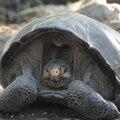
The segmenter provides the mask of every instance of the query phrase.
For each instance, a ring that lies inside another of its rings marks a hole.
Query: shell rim
[[[78,36],[73,33],[74,32],[69,31],[66,29],[58,27],[51,27],[47,28],[43,27],[45,28],[39,28],[32,31],[23,36],[17,41],[13,42],[3,55],[2,57],[1,55],[0,67],[2,68],[6,67],[9,62],[9,61],[13,56],[14,58],[14,53],[18,51],[20,48],[21,50],[21,46],[25,46],[26,43],[28,43],[33,40],[39,37],[43,34],[47,32],[59,32],[63,33],[61,32],[68,34],[73,37],[74,37],[78,44],[81,44],[88,54],[92,55],[91,56],[102,70],[105,71],[105,72],[110,79],[111,79],[113,84],[115,84],[115,83],[114,79],[115,80],[117,79],[115,75],[115,73],[113,69],[111,67],[106,61],[103,57],[101,53],[93,46],[91,47],[88,43],[83,40]],[[36,34],[40,33],[39,34],[39,35]],[[11,55],[10,53],[11,50]],[[102,65],[103,67],[100,66]],[[30,37],[30,41],[29,39]],[[35,37],[32,37],[33,36]]]

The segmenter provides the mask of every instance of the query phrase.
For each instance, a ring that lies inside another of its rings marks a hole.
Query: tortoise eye
[[[64,71],[65,74],[67,72],[67,68],[65,68]]]
[[[48,72],[48,69],[46,69],[46,72]]]

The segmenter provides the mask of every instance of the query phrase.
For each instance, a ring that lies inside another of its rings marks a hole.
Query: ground
[[[2,119],[7,120],[80,120],[79,117],[79,115],[73,111],[68,108],[62,106],[54,105],[38,105],[34,104],[29,107],[23,110],[22,111],[22,112],[15,114],[8,114],[2,113],[0,116],[0,120],[4,120]]]

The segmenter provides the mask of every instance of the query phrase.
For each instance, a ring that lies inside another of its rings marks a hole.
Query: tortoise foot
[[[6,112],[17,112],[19,111],[26,106],[32,103],[36,100],[37,96],[37,83],[35,79],[30,75],[22,75],[20,76],[13,81],[10,85],[8,85],[0,95],[0,110]]]
[[[82,117],[92,120],[97,120],[110,119],[108,120],[118,118],[120,115],[120,113],[117,108],[114,104],[115,103],[109,102],[111,101],[106,101],[100,94],[95,92],[91,87],[87,85],[84,82],[76,80],[71,83],[69,88],[67,92],[67,101],[68,107],[72,108],[72,109],[77,111]]]

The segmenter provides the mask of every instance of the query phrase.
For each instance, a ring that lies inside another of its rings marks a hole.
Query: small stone
[[[15,115],[11,115],[10,118],[13,118],[14,116]]]
[[[36,118],[36,120],[49,120],[46,118]]]
[[[11,115],[7,114],[6,116],[9,117]]]
[[[44,112],[40,115],[43,117],[47,115],[47,112]]]
[[[61,120],[73,120],[70,118],[64,118]]]
[[[20,117],[24,118],[24,115],[21,114]]]
[[[116,120],[120,120],[120,118],[115,118],[117,119],[113,119]]]
[[[2,116],[4,115],[0,114],[0,118],[4,117]]]

